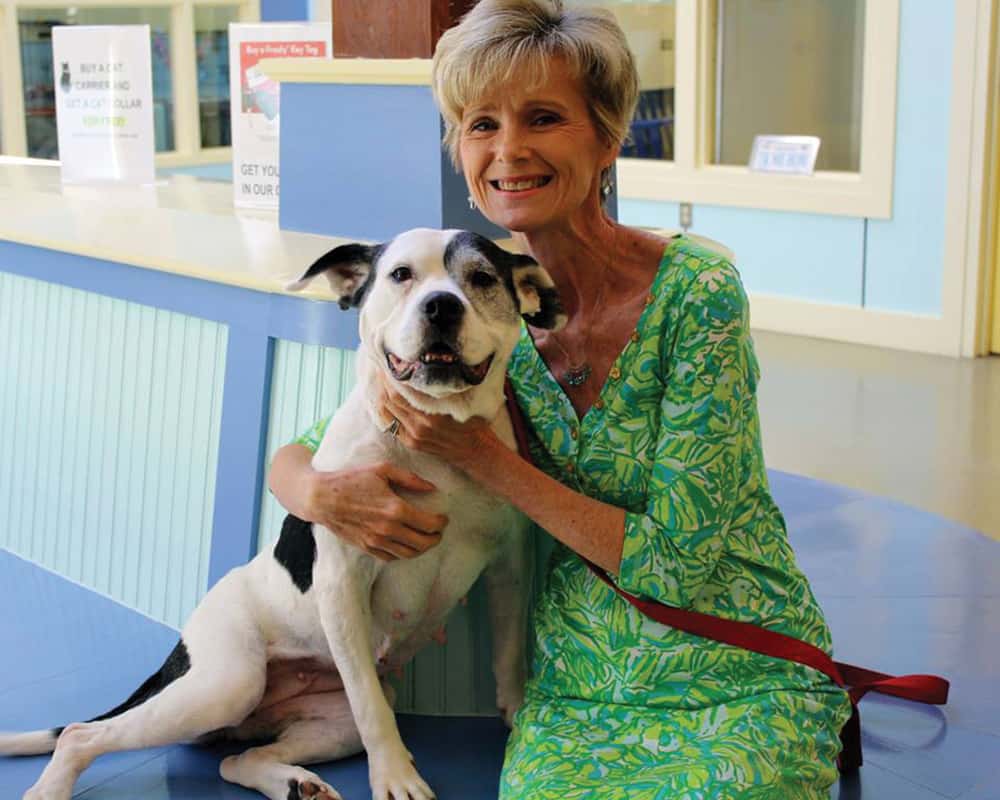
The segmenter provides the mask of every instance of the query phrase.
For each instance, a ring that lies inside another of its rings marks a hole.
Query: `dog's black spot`
[[[453,236],[445,248],[444,263],[450,274],[457,279],[461,261],[461,251],[471,249],[477,251],[493,265],[498,275],[517,306],[518,302],[515,284],[515,273],[519,268],[536,267],[538,263],[530,256],[508,252],[489,239],[479,234],[468,231],[461,231]],[[557,290],[551,286],[545,286],[536,281],[532,280],[539,297],[540,307],[538,312],[530,315],[524,315],[526,320],[535,327],[548,329],[556,326],[558,319],[564,314]]]
[[[53,739],[58,740],[59,737],[64,730],[66,726],[61,726],[52,729],[51,732]]]
[[[183,640],[180,640],[159,670],[152,675],[124,702],[110,711],[92,719],[87,722],[97,722],[117,716],[132,708],[137,706],[159,693],[171,683],[187,673],[191,666],[189,654]],[[56,729],[61,733],[63,728]]]
[[[293,582],[303,594],[311,588],[313,577],[313,567],[316,556],[316,546],[311,524],[289,513],[285,518],[279,538],[274,549],[274,557],[288,572]]]
[[[480,253],[495,267],[513,295],[514,289],[512,278],[512,271],[515,266],[521,264],[525,258],[532,263],[536,263],[529,257],[510,253],[497,245],[489,239],[479,234],[469,231],[460,231],[451,238],[445,248],[444,257],[444,263],[446,268],[453,277],[457,277],[456,272],[461,263],[460,258],[462,251],[471,249]]]

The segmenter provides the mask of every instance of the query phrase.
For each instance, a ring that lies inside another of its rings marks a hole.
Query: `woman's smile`
[[[489,183],[498,191],[506,193],[520,194],[544,187],[551,182],[553,176],[545,175],[537,176],[522,176],[490,180]]]

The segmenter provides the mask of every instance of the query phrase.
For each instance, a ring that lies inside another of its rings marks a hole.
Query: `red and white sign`
[[[323,58],[332,56],[331,26],[327,23],[249,24],[233,24],[229,26],[231,109],[233,162],[234,206],[277,210],[280,196],[279,149],[280,85],[262,72],[257,65],[263,59]]]

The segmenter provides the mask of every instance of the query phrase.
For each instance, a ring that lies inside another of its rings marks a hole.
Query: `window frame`
[[[0,0],[0,138],[3,156],[27,157],[27,148],[20,43],[18,32],[18,13],[20,9],[68,8],[139,8],[150,7],[167,8],[170,14],[171,48],[170,53],[174,108],[174,150],[155,154],[156,167],[181,166],[230,162],[232,157],[231,147],[202,148],[200,136],[195,41],[194,11],[196,7],[231,7],[237,10],[237,22],[257,22],[260,18],[260,0],[129,0],[123,3],[112,0]]]
[[[676,0],[674,161],[670,162],[648,159],[620,158],[617,163],[619,196],[624,199],[690,203],[885,219],[891,218],[895,147],[897,66],[899,38],[899,0],[869,0],[865,2],[860,172],[817,171],[813,176],[767,174],[752,171],[746,166],[712,164],[715,130],[716,0]]]

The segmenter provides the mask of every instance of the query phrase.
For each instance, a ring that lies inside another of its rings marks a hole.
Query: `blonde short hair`
[[[618,145],[625,141],[638,98],[638,74],[624,34],[610,10],[599,8],[577,7],[565,8],[561,0],[482,0],[464,16],[461,22],[441,35],[433,56],[432,81],[434,95],[445,122],[444,142],[456,166],[459,162],[458,143],[463,109],[517,76],[529,75],[538,85],[546,80],[548,65],[553,56],[564,59],[581,82],[599,136]]]

